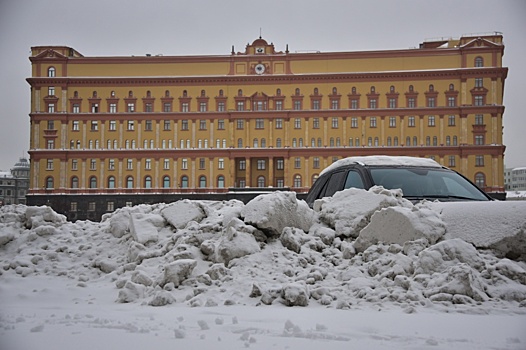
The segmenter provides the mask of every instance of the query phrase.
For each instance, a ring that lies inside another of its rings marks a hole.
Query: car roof
[[[365,166],[399,166],[422,167],[444,168],[444,167],[432,159],[428,158],[424,158],[404,156],[389,156],[379,155],[377,156],[357,156],[341,159],[331,164],[320,173],[320,176],[333,170],[353,164],[359,164]]]

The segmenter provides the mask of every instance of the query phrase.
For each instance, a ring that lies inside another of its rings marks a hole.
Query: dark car
[[[430,158],[378,156],[365,156],[363,157],[351,157],[339,160],[324,169],[309,191],[306,201],[311,208],[315,200],[320,198],[333,196],[335,192],[350,188],[368,189],[375,185],[382,186],[387,189],[401,189],[404,198],[416,202],[424,199],[444,201],[489,201],[493,199],[461,174],[441,165]]]

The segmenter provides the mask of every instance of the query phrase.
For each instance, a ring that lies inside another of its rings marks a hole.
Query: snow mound
[[[316,202],[314,211],[291,192],[277,192],[260,196],[245,205],[239,201],[190,201],[123,208],[105,216],[101,222],[80,221],[73,223],[46,207],[7,206],[0,208],[0,284],[8,280],[41,276],[64,279],[73,288],[85,288],[90,285],[107,285],[114,289],[116,303],[131,303],[160,307],[176,303],[194,307],[212,307],[220,305],[319,306],[337,309],[352,309],[364,307],[401,308],[408,313],[418,312],[419,308],[430,307],[440,310],[478,313],[504,309],[523,312],[526,305],[526,263],[524,259],[524,206],[517,202],[501,210],[464,203],[423,203],[416,205],[403,199],[400,192],[376,187],[369,190],[349,189]]]

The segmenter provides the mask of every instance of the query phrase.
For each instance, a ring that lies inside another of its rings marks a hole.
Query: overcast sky
[[[119,56],[153,54],[176,55],[230,54],[233,44],[238,52],[259,36],[261,28],[263,38],[275,44],[276,50],[283,51],[288,43],[290,52],[303,50],[342,51],[401,49],[416,47],[425,39],[439,37],[459,37],[466,33],[503,32],[505,45],[504,64],[509,70],[505,85],[504,142],[507,147],[505,154],[505,167],[526,166],[526,131],[525,96],[520,95],[526,86],[526,0],[447,0],[437,1],[415,0],[396,1],[388,0],[328,0],[322,1],[300,0],[194,0],[190,1],[164,0],[0,0],[0,114],[2,122],[0,126],[0,170],[9,170],[20,157],[28,157],[29,137],[30,88],[25,79],[31,75],[30,47],[46,45],[66,45],[74,48],[85,56]]]

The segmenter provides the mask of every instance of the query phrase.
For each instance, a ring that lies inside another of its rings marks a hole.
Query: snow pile
[[[448,311],[452,308],[477,313],[507,308],[520,312],[526,311],[526,272],[524,236],[526,206],[519,202],[497,209],[466,203],[455,205],[426,202],[415,205],[402,198],[399,191],[374,187],[368,191],[351,189],[336,193],[334,197],[317,201],[313,211],[292,192],[279,192],[263,195],[245,205],[239,201],[188,201],[120,209],[104,217],[101,223],[83,222],[70,223],[47,207],[5,206],[0,211],[0,281],[15,277],[48,276],[66,278],[76,289],[99,283],[113,286],[117,303],[138,303],[157,307],[172,304],[183,304],[193,307],[227,305],[277,305],[311,307],[315,305],[337,309],[368,307],[399,308],[411,314],[426,306]]]

